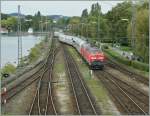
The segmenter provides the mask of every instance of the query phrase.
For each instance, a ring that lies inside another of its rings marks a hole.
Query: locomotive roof
[[[102,52],[99,48],[95,47],[91,47],[91,45],[90,44],[86,44],[85,46],[88,51],[92,53],[101,52]]]
[[[83,40],[78,37],[74,37],[73,39],[75,39],[73,40],[77,42],[75,43],[78,43],[81,47],[81,45],[86,43],[87,42]]]

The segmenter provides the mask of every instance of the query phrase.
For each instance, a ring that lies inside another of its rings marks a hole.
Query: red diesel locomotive
[[[79,53],[85,60],[88,64],[91,69],[103,69],[105,60],[105,57],[102,51],[96,47],[92,47],[90,44],[83,40],[79,38],[74,36],[70,36],[66,35],[64,37],[64,34],[60,33],[59,36],[59,41],[61,41],[61,42],[69,44],[76,48],[76,49]]]
[[[86,61],[92,70],[93,69],[102,69],[104,67],[105,57],[102,51],[96,47],[91,47],[91,45],[85,41],[77,37],[73,37],[75,38],[72,38],[73,42],[73,44],[72,44],[77,50]]]

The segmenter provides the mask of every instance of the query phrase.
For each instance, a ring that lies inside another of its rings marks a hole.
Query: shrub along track
[[[35,95],[32,103],[30,108],[29,115],[52,115],[57,114],[57,113],[54,102],[53,98],[52,83],[52,75],[53,67],[55,56],[58,50],[58,47],[57,49],[54,43],[52,43],[52,47],[50,51],[50,54],[46,63],[45,71],[43,72],[39,81]]]
[[[73,58],[65,46],[66,45],[62,45],[64,52],[64,56],[66,60],[65,59],[66,63],[66,69],[68,73],[69,81],[70,79],[72,89],[76,103],[77,114],[82,115],[95,115],[100,114],[100,111],[96,105],[94,98],[92,96],[89,91],[87,86],[86,85],[80,72]]]
[[[141,75],[137,74],[133,72],[132,72],[126,68],[123,67],[117,64],[111,60],[110,59],[106,65],[110,67],[114,68],[127,75],[131,78],[132,78],[139,82],[145,84],[143,85],[149,86],[149,78],[144,77]]]
[[[128,84],[116,77],[111,74],[104,69],[103,71],[94,71],[94,73],[102,82],[106,88],[109,92],[112,97],[114,102],[122,114],[136,114],[134,115],[143,114],[148,114],[149,106],[149,96],[135,88]]]

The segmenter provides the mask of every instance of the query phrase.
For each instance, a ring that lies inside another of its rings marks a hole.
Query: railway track
[[[118,70],[123,73],[127,75],[131,78],[134,79],[139,82],[144,84],[145,85],[149,86],[149,79],[144,77],[143,76],[130,71],[130,70],[127,69],[117,64],[111,60],[109,60],[107,64],[107,66],[109,66]]]
[[[29,78],[24,80],[23,80],[16,85],[14,86],[10,89],[5,91],[6,88],[4,86],[3,91],[1,94],[1,103],[3,104],[7,102],[5,101],[8,101],[14,96],[28,86],[40,78],[40,74],[39,73],[42,72],[43,68],[43,67],[38,71],[39,72],[32,75],[30,79]]]
[[[36,81],[41,77],[41,73],[43,72],[47,62],[48,58],[50,54],[49,53],[46,58],[45,63],[44,62],[44,61],[41,62],[35,66],[34,68],[39,66],[39,69],[36,71],[30,76],[26,78],[19,78],[16,80],[14,81],[16,82],[10,83],[10,82],[6,84],[10,84],[8,85],[3,84],[3,88],[1,90],[1,104],[3,104],[7,102],[18,93],[31,84]],[[41,63],[44,63],[42,64],[41,65],[40,67],[40,64]],[[48,52],[50,53],[50,51]]]
[[[134,114],[135,115],[148,115],[149,113],[149,96],[146,94],[140,91],[127,83],[126,83],[118,78],[114,76],[105,70],[101,71],[96,71],[94,72],[95,74],[101,81],[104,85],[107,90],[108,90],[114,101],[116,105],[121,112],[123,114],[128,115],[126,114],[130,115]]]
[[[65,47],[63,44],[64,56],[66,63],[66,68],[68,73],[69,81],[70,79],[72,89],[76,103],[77,114],[80,115],[96,115],[101,113],[97,110],[95,102],[92,97],[85,83],[82,78],[81,74],[73,58],[69,53]]]
[[[45,66],[45,62],[43,65],[41,65],[39,69],[30,76],[26,78],[21,79],[19,78],[16,83],[16,80],[15,82],[12,82],[16,84],[12,84],[10,83],[9,85],[3,86],[2,90],[1,91],[1,103],[3,104],[7,101],[8,101],[14,96],[28,86],[39,79],[41,74],[44,70]],[[48,57],[47,55],[47,57],[46,60]]]
[[[30,72],[31,71],[32,72],[36,72],[34,74],[38,72],[40,70],[35,71],[33,71],[39,67],[43,67],[41,65],[43,64],[43,60],[39,62],[34,66],[27,71],[26,71],[21,74],[14,77],[10,77],[5,79],[1,81],[1,88],[2,88],[11,83],[15,81],[17,80],[15,79],[19,80],[17,79],[24,75]],[[31,76],[32,76],[32,75],[31,74]]]
[[[41,76],[40,80],[39,80],[36,92],[34,96],[34,98],[30,108],[29,115],[52,115],[57,114],[56,108],[55,107],[53,98],[52,83],[52,74],[54,61],[56,53],[58,49],[55,48],[54,44],[53,42],[52,47],[50,53],[50,54],[46,63],[46,67],[44,71]]]

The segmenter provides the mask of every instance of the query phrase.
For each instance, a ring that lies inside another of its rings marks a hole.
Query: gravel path
[[[70,86],[68,82],[67,77],[65,71],[64,56],[63,58],[62,50],[60,50],[56,56],[56,60],[55,58],[56,61],[54,65],[53,80],[55,82],[56,81],[59,83],[55,83],[53,84],[53,88],[55,92],[55,96],[57,100],[56,103],[57,101],[57,106],[55,107],[59,107],[56,109],[59,109],[59,114],[63,115],[68,114],[66,115],[71,114],[69,115],[74,114],[73,105],[72,105],[73,103],[72,102],[69,88]]]

